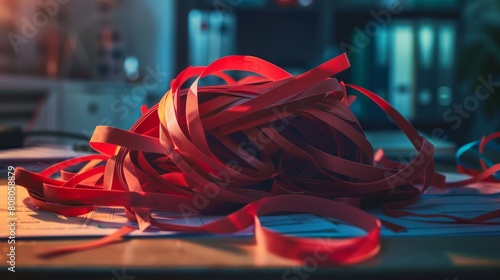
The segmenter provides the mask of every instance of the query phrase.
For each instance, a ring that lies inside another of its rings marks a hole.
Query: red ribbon
[[[253,225],[257,244],[278,255],[300,260],[321,255],[329,255],[324,264],[350,264],[370,258],[379,250],[380,221],[356,207],[365,203],[384,203],[384,211],[391,216],[415,215],[401,209],[415,202],[430,185],[444,185],[444,177],[434,172],[433,145],[423,137],[388,103],[370,91],[354,85],[345,85],[330,77],[349,67],[345,53],[297,77],[268,62],[251,56],[231,56],[222,58],[205,67],[188,67],[171,82],[171,88],[156,106],[144,111],[142,117],[127,131],[112,127],[98,126],[89,144],[100,154],[73,159],[51,167],[37,174],[20,168],[16,170],[17,182],[28,189],[33,203],[39,208],[70,216],[86,213],[98,206],[124,206],[129,220],[138,222],[140,230],[149,228],[217,234],[237,232]],[[409,138],[417,151],[415,158],[407,165],[391,162],[379,157],[374,162],[374,152],[355,116],[348,108],[354,99],[346,95],[346,86],[359,91],[371,99],[387,113]],[[328,216],[346,221],[367,231],[363,237],[324,240],[286,236],[260,226],[259,216],[280,211],[303,212]],[[200,211],[226,213],[237,209],[233,213],[202,227],[160,223],[150,215],[155,210],[177,211],[185,215],[193,215]],[[125,227],[113,235],[87,244],[53,250],[43,255],[47,257],[73,251],[88,249],[115,241],[135,229]],[[219,77],[225,83],[199,87],[200,79],[209,76]],[[224,72],[234,70],[255,73],[236,81]],[[87,163],[77,174],[62,171],[66,166]],[[423,190],[400,187],[422,183]],[[193,77],[194,81],[187,89],[182,86]],[[61,179],[50,178],[61,170]]]

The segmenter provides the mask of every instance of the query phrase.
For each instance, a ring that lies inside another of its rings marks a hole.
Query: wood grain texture
[[[52,279],[56,278],[79,279],[135,280],[146,279],[191,279],[195,278],[212,279],[280,279],[297,280],[320,279],[447,279],[500,279],[500,233],[492,236],[434,237],[400,237],[382,238],[382,248],[379,254],[364,262],[352,266],[336,267],[317,267],[313,259],[300,263],[273,255],[258,248],[251,237],[223,237],[207,236],[136,238],[128,238],[121,242],[100,248],[46,259],[39,258],[37,254],[51,248],[73,244],[79,244],[91,239],[87,238],[39,239],[16,239],[16,273],[9,272],[7,262],[8,244],[4,238],[0,243],[0,279]],[[1,232],[6,229],[2,225]]]

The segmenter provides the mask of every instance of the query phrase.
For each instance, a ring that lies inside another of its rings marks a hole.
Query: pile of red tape
[[[124,206],[129,220],[137,222],[140,230],[147,228],[217,234],[237,232],[253,225],[257,244],[278,255],[299,260],[316,255],[329,255],[323,264],[351,264],[364,260],[378,253],[381,221],[360,209],[366,204],[381,204],[388,216],[416,215],[403,208],[417,201],[429,186],[445,187],[445,177],[435,172],[433,160],[434,146],[423,137],[388,103],[373,93],[358,86],[345,84],[331,77],[350,66],[345,53],[297,77],[268,62],[251,56],[231,56],[222,58],[205,67],[189,67],[172,80],[170,89],[156,106],[143,111],[142,117],[127,131],[112,127],[98,126],[89,144],[99,153],[62,162],[36,174],[18,167],[16,171],[17,183],[28,189],[32,202],[41,209],[69,216],[84,214],[100,206]],[[406,165],[388,160],[373,150],[356,118],[348,107],[354,98],[346,94],[347,86],[367,96],[385,111],[407,136],[417,151],[416,156]],[[343,220],[366,231],[366,235],[354,238],[319,240],[283,235],[261,226],[258,216],[281,211],[302,212],[323,215]],[[202,226],[191,226],[161,223],[151,215],[154,210],[167,210],[189,215],[205,212],[225,213],[223,218]],[[46,257],[100,246],[117,240],[136,229],[125,226],[112,235],[83,245],[55,249],[42,255]],[[490,213],[471,219],[442,215],[458,222],[486,223],[500,213]],[[489,167],[468,181],[454,184],[458,185],[489,178],[500,169],[498,164]],[[200,79],[210,76],[223,82],[217,85],[199,86]],[[226,71],[242,71],[250,74],[238,80],[233,79]],[[66,167],[84,164],[78,173],[65,172]],[[188,88],[183,85],[194,78]]]

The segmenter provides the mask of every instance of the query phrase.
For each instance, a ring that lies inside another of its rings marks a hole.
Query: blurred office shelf
[[[455,0],[434,1],[428,0],[341,0],[337,1],[313,0],[309,6],[301,6],[298,1],[282,1],[296,4],[287,6],[278,5],[276,1],[182,1],[177,7],[177,72],[192,64],[205,65],[221,56],[232,54],[253,55],[262,58],[288,70],[293,69],[294,74],[303,72],[343,52],[348,54],[352,67],[336,76],[340,80],[359,85],[371,90],[389,102],[418,128],[430,132],[436,127],[449,129],[451,124],[447,111],[457,100],[457,87],[455,72],[459,42],[462,28],[461,21],[462,2]],[[358,98],[352,109],[366,129],[388,129],[394,126],[384,113],[366,98]],[[212,16],[219,21],[214,24],[211,20]]]
[[[38,129],[63,131],[77,133],[90,137],[97,125],[108,125],[128,129],[140,116],[140,106],[146,102],[150,93],[140,85],[121,82],[93,81],[84,81],[61,79],[53,79],[35,76],[15,75],[0,74],[0,125],[10,126],[21,125],[25,130]]]

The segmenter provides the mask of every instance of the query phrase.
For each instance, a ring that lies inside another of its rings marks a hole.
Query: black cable
[[[62,131],[58,131],[54,130],[55,131],[47,130],[40,130],[36,131],[24,132],[24,137],[44,136],[59,137],[66,138],[70,138],[88,141],[91,139],[81,134],[69,132]]]
[[[2,149],[19,148],[24,146],[25,139],[31,137],[42,137],[46,136],[58,138],[70,138],[85,141],[85,144],[79,143],[74,145],[72,149],[79,151],[84,151],[93,152],[89,145],[90,138],[78,133],[69,132],[53,130],[41,130],[24,132],[21,126],[0,126],[0,150]]]

